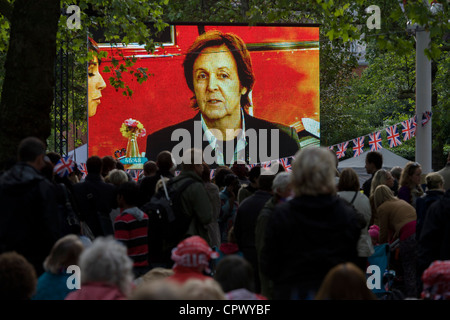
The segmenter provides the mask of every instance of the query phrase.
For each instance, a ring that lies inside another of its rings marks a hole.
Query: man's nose
[[[218,89],[218,80],[216,75],[215,74],[211,74],[208,81],[208,89],[212,91]]]

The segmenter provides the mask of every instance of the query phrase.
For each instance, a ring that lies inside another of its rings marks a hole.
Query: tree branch
[[[0,14],[4,16],[9,21],[11,21],[13,9],[13,5],[7,0],[0,0]]]

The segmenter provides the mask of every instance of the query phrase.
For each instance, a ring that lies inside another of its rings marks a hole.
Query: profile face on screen
[[[99,71],[99,61],[97,56],[94,56],[93,60],[89,62],[88,71],[88,114],[90,118],[95,115],[97,111],[98,106],[101,102],[100,98],[102,97],[101,91],[107,86],[102,76]]]

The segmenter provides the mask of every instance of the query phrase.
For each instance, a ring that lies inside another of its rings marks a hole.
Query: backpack
[[[354,210],[356,213],[355,217],[357,221],[360,226],[360,229],[364,228],[366,224],[366,222],[363,214],[355,207],[354,202],[357,196],[359,191],[355,191],[355,194],[350,202],[343,198],[343,200],[347,202]]]
[[[163,176],[161,176],[162,185],[156,193],[151,197],[150,201],[143,205],[140,209],[148,215],[148,239],[149,261],[151,263],[162,262],[167,264],[171,264],[171,251],[185,236],[192,219],[189,215],[183,212],[181,201],[181,195],[184,190],[197,180],[187,178],[179,187],[175,188],[173,177],[166,183]]]

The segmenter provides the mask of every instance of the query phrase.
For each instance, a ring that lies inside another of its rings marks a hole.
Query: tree
[[[381,50],[402,55],[414,49],[414,37],[406,32],[406,25],[408,21],[422,25],[430,31],[432,43],[427,55],[436,61],[449,48],[445,38],[448,33],[448,1],[441,1],[441,9],[434,13],[429,10],[428,4],[421,0],[409,0],[403,11],[398,1],[373,0],[369,1],[317,0],[302,1],[280,0],[275,1],[263,0],[169,0],[147,1],[117,0],[78,0],[77,4],[81,10],[81,30],[68,30],[66,25],[67,15],[60,15],[74,1],[60,0],[0,0],[0,59],[5,59],[4,70],[5,74],[0,105],[0,162],[14,156],[19,141],[25,136],[34,135],[44,140],[50,135],[50,110],[53,98],[53,70],[56,49],[60,46],[68,46],[80,57],[79,64],[87,61],[84,44],[86,35],[96,29],[105,29],[105,41],[127,44],[133,42],[144,44],[150,52],[154,47],[154,34],[165,28],[168,22],[202,21],[207,22],[243,22],[251,24],[281,22],[314,23],[321,25],[321,41],[323,50],[321,55],[321,81],[322,117],[326,123],[334,112],[344,114],[344,104],[340,107],[332,105],[333,97],[341,91],[351,90],[345,84],[351,77],[351,70],[354,63],[350,53],[350,41],[359,40],[373,44]],[[370,30],[366,23],[371,14],[365,11],[371,5],[377,5],[382,12],[381,30]],[[120,74],[132,67],[132,62],[122,61],[117,64],[116,77],[111,80],[111,84],[127,92],[127,87],[120,79]],[[442,73],[442,66],[436,65],[437,88],[444,91],[436,92],[436,99],[449,98],[444,86],[449,82]],[[331,126],[322,126],[322,135],[327,136],[327,130],[331,130]],[[146,70],[140,70],[137,75],[145,80]],[[7,51],[6,58],[1,54]]]
[[[72,49],[79,52],[85,49],[86,45],[80,45],[90,30],[105,27],[107,40],[113,43],[121,42],[125,43],[136,42],[144,44],[149,51],[154,47],[149,25],[153,26],[158,31],[167,25],[161,18],[163,12],[162,7],[167,4],[168,0],[154,1],[125,1],[109,0],[97,1],[81,0],[77,2],[82,11],[81,20],[81,30],[68,30],[66,24],[67,16],[61,14],[69,6],[69,1],[51,0],[0,0],[0,13],[2,17],[0,23],[11,28],[9,34],[5,34],[3,29],[0,35],[1,43],[8,41],[8,45],[0,48],[2,52],[7,52],[4,67],[5,75],[3,83],[0,109],[0,163],[16,158],[17,147],[20,140],[28,136],[35,136],[45,141],[49,137],[51,130],[50,112],[53,101],[54,77],[54,70],[57,47],[57,40],[72,38]],[[86,54],[83,59],[87,60]]]
[[[60,2],[55,0],[42,0],[38,1],[16,0],[13,7],[8,1],[2,0],[0,8],[3,16],[9,20],[11,25],[9,46],[5,62],[5,74],[2,91],[2,98],[0,104],[0,147],[2,151],[0,155],[0,161],[15,158],[18,142],[25,137],[33,135],[45,141],[50,133],[50,125],[49,115],[53,99],[52,86],[54,82],[53,72],[56,53],[56,36],[60,12]]]

